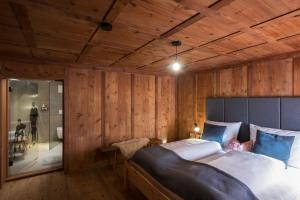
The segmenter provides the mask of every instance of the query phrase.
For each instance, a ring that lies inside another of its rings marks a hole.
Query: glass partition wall
[[[8,171],[8,177],[29,173],[32,173],[44,170],[61,168],[63,164],[63,81],[27,80],[9,79],[8,86],[8,107],[9,118],[8,133],[8,148],[9,146],[8,155],[9,162]]]

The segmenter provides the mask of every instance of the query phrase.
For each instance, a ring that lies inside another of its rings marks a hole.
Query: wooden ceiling
[[[170,45],[171,40],[181,40],[183,45],[179,47],[179,57],[185,65],[187,70],[200,70],[227,64],[242,62],[268,56],[291,52],[300,50],[300,0],[294,0],[158,0],[7,0],[0,0],[0,55],[4,56],[39,59],[60,62],[81,63],[113,68],[129,68],[147,71],[159,72],[168,71],[168,66],[174,58],[175,48]],[[107,21],[113,24],[113,30],[109,32],[102,31],[97,25],[102,21]]]

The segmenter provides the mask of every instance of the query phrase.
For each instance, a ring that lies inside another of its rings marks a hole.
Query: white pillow
[[[295,168],[300,168],[300,131],[295,131],[278,129],[263,127],[258,126],[253,124],[250,124],[250,138],[254,144],[256,140],[257,130],[260,130],[270,134],[278,135],[283,136],[295,136],[295,139],[293,143],[290,155],[290,158],[288,162],[288,166],[297,167]]]
[[[219,122],[206,120],[206,122],[204,123],[220,126],[226,126],[226,127],[223,138],[223,146],[227,146],[230,142],[233,139],[237,139],[238,134],[241,126],[242,122]]]

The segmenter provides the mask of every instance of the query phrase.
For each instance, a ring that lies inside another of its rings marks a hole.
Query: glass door
[[[63,129],[62,131],[63,123],[63,91],[61,90],[64,82],[58,81],[28,80],[9,79],[8,89],[9,93],[8,98],[9,114],[8,137],[9,157],[8,175],[12,176],[25,174],[43,170],[58,168],[62,167],[63,159]]]

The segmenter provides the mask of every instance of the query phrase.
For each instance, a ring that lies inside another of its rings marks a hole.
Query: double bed
[[[300,168],[296,166],[291,162],[263,153],[233,150],[227,150],[224,144],[214,141],[209,140],[201,139],[187,139],[160,145],[160,146],[139,150],[132,158],[126,162],[125,186],[130,183],[135,185],[148,199],[175,199],[210,199],[217,200],[235,199],[284,200],[300,200]],[[282,110],[285,99],[279,98],[263,98],[259,99],[237,98],[231,99],[208,99],[207,112],[208,119],[218,121],[241,121],[243,125],[239,127],[236,137],[241,143],[249,140],[253,140],[253,130],[256,130],[255,135],[260,135],[256,132],[265,131],[277,140],[289,136],[293,135],[293,142],[291,148],[291,158],[296,159],[292,155],[300,148],[295,145],[299,140],[300,133],[293,131],[287,132],[280,129],[284,124],[285,111]],[[255,112],[264,112],[264,108],[273,113],[272,115],[263,117],[257,121],[260,126],[250,125],[254,121],[244,120],[253,118],[250,113],[257,115]],[[297,98],[297,105],[292,99],[293,107],[293,112],[297,112],[300,106],[300,102]],[[275,109],[278,101],[280,110],[279,115],[275,115],[272,109]],[[280,118],[279,126],[275,123],[271,126],[272,121],[277,121],[273,118]],[[274,108],[268,105],[274,103]],[[262,110],[256,110],[258,105]],[[261,127],[269,124],[268,128]],[[245,105],[246,112],[241,105]],[[254,105],[248,105],[252,103],[254,99]],[[260,142],[255,142],[255,137],[254,140],[255,145]],[[237,106],[239,110],[236,114]],[[224,119],[225,116],[231,116]],[[235,119],[229,120],[230,117]]]

